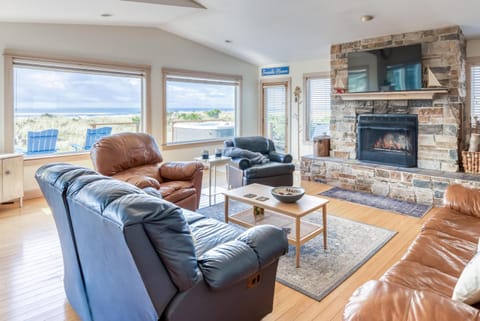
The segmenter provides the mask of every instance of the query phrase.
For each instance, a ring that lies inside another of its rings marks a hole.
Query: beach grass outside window
[[[330,102],[331,88],[331,81],[329,75],[316,75],[305,77],[305,91],[306,89],[305,98],[306,102],[305,121],[305,137],[306,141],[310,141],[314,137],[326,134],[330,134],[330,128],[331,106]]]
[[[144,113],[146,109],[146,87],[148,68],[140,67],[136,68],[79,62],[29,58],[11,56],[7,61],[11,62],[10,76],[11,80],[11,112],[13,139],[13,151],[23,153],[27,156],[47,156],[51,154],[62,154],[80,152],[88,152],[94,139],[117,132],[132,131],[143,131]],[[52,138],[51,133],[57,134]]]
[[[168,69],[163,70],[165,96],[164,103],[164,144],[169,145],[196,143],[212,141],[221,141],[236,135],[236,116],[238,112],[241,82],[241,76],[224,75]]]

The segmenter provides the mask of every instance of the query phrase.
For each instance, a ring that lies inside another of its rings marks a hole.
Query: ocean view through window
[[[52,153],[56,154],[80,152],[87,152],[91,147],[92,139],[97,140],[103,136],[118,132],[131,131],[141,131],[143,126],[143,113],[145,101],[145,72],[109,68],[102,68],[97,65],[90,67],[84,64],[51,63],[43,61],[14,59],[12,69],[13,87],[13,143],[14,151],[23,153],[27,156],[41,156]],[[46,133],[56,132],[55,137],[45,138]]]
[[[223,140],[236,134],[235,124],[238,105],[241,78],[236,76],[218,75],[184,71],[164,70],[165,97],[164,142],[168,144],[180,144],[204,141],[212,141]]]

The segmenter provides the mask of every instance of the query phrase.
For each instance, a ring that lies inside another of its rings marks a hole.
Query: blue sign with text
[[[282,66],[280,67],[262,68],[262,76],[285,75],[288,75],[289,73],[289,66]]]

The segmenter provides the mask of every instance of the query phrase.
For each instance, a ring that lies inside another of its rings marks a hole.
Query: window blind
[[[477,116],[479,121],[480,121],[480,65],[476,65],[471,67],[471,102],[471,112],[472,122],[474,122],[474,117]]]
[[[282,84],[283,85],[268,85],[264,86],[264,98],[265,114],[268,119],[268,115],[281,113],[285,114],[286,110],[286,86]]]
[[[329,133],[329,127],[331,111],[330,100],[331,87],[330,78],[326,77],[320,78],[307,78],[307,91],[306,96],[307,100],[306,113],[306,122],[307,126],[306,135],[306,139],[309,140],[314,136],[322,135],[325,132]]]

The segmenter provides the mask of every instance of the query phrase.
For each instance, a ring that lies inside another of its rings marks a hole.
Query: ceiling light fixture
[[[100,17],[108,18],[106,17],[111,17],[114,15],[109,13],[104,13],[100,15],[102,16]]]
[[[225,40],[226,41],[224,42],[229,44],[233,42],[232,40],[227,40],[229,39]]]
[[[368,22],[374,19],[375,18],[371,15],[365,15],[361,16],[361,21],[364,22]]]

